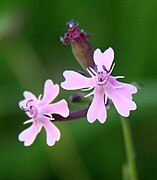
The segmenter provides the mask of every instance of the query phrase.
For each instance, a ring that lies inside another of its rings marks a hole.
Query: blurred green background
[[[23,99],[22,94],[24,90],[28,90],[38,95],[42,92],[44,82],[47,78],[51,78],[56,83],[63,81],[62,72],[66,69],[82,70],[75,60],[71,52],[70,46],[65,46],[60,43],[59,38],[65,31],[65,23],[70,20],[74,19],[80,22],[80,26],[93,35],[90,40],[94,49],[99,48],[103,51],[110,46],[114,48],[116,66],[112,75],[125,75],[125,82],[139,82],[145,87],[135,95],[133,99],[137,102],[138,108],[136,111],[131,113],[130,122],[134,144],[136,152],[136,159],[139,179],[145,180],[150,179],[157,179],[157,69],[157,60],[156,56],[157,40],[157,25],[156,21],[157,17],[157,1],[153,0],[124,0],[118,1],[114,0],[94,1],[85,0],[81,1],[72,0],[47,0],[43,1],[31,0],[1,0],[0,3],[0,136],[1,140],[0,151],[0,179],[30,179],[81,180],[99,179],[116,180],[122,180],[122,166],[126,161],[126,157],[123,137],[121,125],[118,113],[112,108],[108,113],[108,118],[106,124],[100,124],[98,121],[93,124],[89,124],[86,119],[82,119],[68,122],[56,122],[57,127],[61,130],[62,136],[61,140],[52,147],[46,145],[44,129],[38,136],[34,144],[29,147],[24,147],[23,143],[19,142],[17,138],[19,133],[28,126],[21,124],[28,118],[18,106],[19,100]],[[69,99],[70,94],[77,92],[61,90],[61,93],[57,100],[63,98]],[[75,110],[83,106],[71,104],[70,108]]]

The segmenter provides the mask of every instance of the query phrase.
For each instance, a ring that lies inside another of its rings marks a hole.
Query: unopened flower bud
[[[74,94],[70,96],[70,101],[74,103],[82,102],[84,98],[82,94]]]
[[[68,24],[68,28],[66,33],[65,33],[63,37],[60,37],[60,41],[64,44],[66,45],[71,44],[72,50],[73,53],[75,57],[79,63],[83,68],[94,67],[93,54],[92,48],[90,42],[86,39],[91,36],[89,35],[91,34],[86,34],[83,29],[79,29],[78,27],[79,23],[74,20],[72,20],[66,23],[67,26]]]

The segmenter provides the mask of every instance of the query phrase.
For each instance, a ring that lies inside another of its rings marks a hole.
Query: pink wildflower
[[[108,48],[103,54],[100,50],[101,49],[96,49],[94,53],[94,59],[95,65],[94,69],[90,68],[90,66],[87,70],[91,76],[92,77],[86,77],[74,71],[64,71],[63,76],[64,74],[65,80],[65,81],[61,83],[61,87],[68,90],[78,90],[76,89],[89,90],[94,89],[92,92],[85,96],[86,97],[91,95],[95,95],[87,113],[87,118],[90,123],[92,123],[97,119],[102,123],[104,123],[107,117],[106,107],[105,106],[107,102],[107,98],[109,98],[113,103],[119,114],[125,117],[129,117],[130,110],[134,110],[136,109],[136,105],[134,101],[132,101],[132,94],[136,93],[137,91],[136,87],[132,85],[124,83],[117,81],[118,78],[125,78],[122,76],[118,76],[114,77],[110,75],[113,69],[114,65],[114,63],[112,67],[112,65],[114,57],[114,52],[112,48]],[[88,88],[86,89],[81,89],[83,88]]]
[[[64,99],[59,101],[59,102],[52,104],[50,104],[57,96],[59,92],[59,87],[56,83],[55,86],[51,80],[47,80],[45,83],[44,88],[44,93],[42,98],[41,99],[41,94],[38,98],[30,92],[26,91],[25,90],[24,95],[25,99],[19,102],[19,105],[26,113],[31,119],[25,122],[24,123],[24,124],[32,122],[32,125],[21,133],[20,132],[19,137],[18,137],[20,141],[24,141],[24,145],[27,146],[31,145],[34,141],[37,135],[40,131],[42,127],[44,127],[46,131],[47,139],[47,144],[50,146],[54,145],[56,140],[57,142],[60,138],[60,132],[58,128],[52,123],[49,121],[53,120],[53,116],[50,114],[59,114],[64,117],[67,117],[69,114],[69,110],[67,104],[67,103]]]

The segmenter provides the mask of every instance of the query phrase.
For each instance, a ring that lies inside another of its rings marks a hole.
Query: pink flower
[[[114,77],[110,75],[113,69],[114,65],[114,63],[112,67],[112,65],[114,57],[114,52],[112,48],[108,48],[103,54],[100,50],[101,49],[96,49],[94,53],[94,59],[95,65],[94,69],[90,68],[90,66],[87,70],[91,76],[92,77],[87,77],[74,71],[64,71],[63,76],[64,74],[65,80],[65,81],[61,83],[61,87],[68,90],[78,90],[76,89],[89,90],[94,89],[92,92],[85,96],[86,97],[91,95],[95,95],[87,113],[87,118],[90,123],[92,123],[97,119],[102,123],[104,123],[107,117],[106,107],[105,106],[107,102],[107,98],[111,99],[114,105],[118,112],[121,116],[128,117],[130,112],[130,110],[134,110],[136,109],[136,105],[134,101],[132,101],[132,94],[136,93],[137,91],[136,87],[132,85],[124,83],[117,81],[118,78],[125,78],[122,76],[118,76]],[[88,88],[86,89],[81,89],[83,88]]]
[[[31,119],[25,122],[24,123],[24,124],[32,122],[32,125],[21,133],[20,132],[19,137],[18,137],[20,141],[24,141],[24,145],[27,146],[31,145],[34,141],[37,135],[40,131],[42,127],[44,127],[46,131],[47,139],[47,143],[50,147],[51,146],[55,144],[55,141],[59,141],[60,137],[60,132],[58,128],[52,123],[51,124],[51,120],[53,120],[53,116],[50,114],[59,114],[64,117],[66,117],[69,115],[69,111],[67,103],[64,99],[56,103],[50,104],[57,96],[59,93],[59,87],[56,83],[55,86],[51,80],[47,80],[45,83],[44,88],[44,93],[42,99],[40,94],[38,98],[30,92],[26,91],[25,90],[24,95],[25,99],[19,102],[19,105],[26,113]]]

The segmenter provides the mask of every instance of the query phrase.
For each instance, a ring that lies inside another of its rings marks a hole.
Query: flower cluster
[[[114,57],[114,52],[111,47],[102,53],[100,49],[95,50],[92,56],[92,63],[91,67],[89,62],[84,64],[88,65],[87,69],[89,76],[83,74],[75,71],[68,70],[64,71],[63,75],[66,80],[60,84],[62,88],[68,90],[76,90],[80,89],[84,91],[89,91],[91,92],[84,97],[87,97],[92,95],[94,96],[89,106],[89,108],[73,112],[69,111],[67,102],[63,99],[56,103],[50,103],[59,95],[59,85],[55,84],[50,80],[46,80],[44,87],[44,91],[43,95],[39,95],[38,98],[30,92],[26,91],[24,93],[24,97],[25,99],[19,102],[20,108],[25,111],[29,118],[24,124],[32,122],[32,125],[21,133],[18,140],[23,141],[25,146],[31,145],[34,141],[37,135],[41,130],[43,126],[46,132],[47,140],[47,144],[50,146],[54,145],[56,141],[60,140],[60,130],[50,121],[55,121],[58,117],[63,120],[68,119],[74,119],[82,117],[87,115],[87,120],[91,123],[97,120],[101,123],[105,123],[107,116],[107,108],[106,108],[108,100],[112,102],[118,112],[121,116],[128,117],[131,110],[136,110],[136,105],[132,98],[132,94],[136,93],[137,91],[136,87],[130,84],[125,83],[117,81],[120,78],[124,78],[124,76],[112,76],[111,74],[113,70],[115,64],[113,63]],[[91,51],[82,51],[83,46],[82,44],[87,46],[86,40],[85,38],[89,36],[78,28],[78,24],[73,20],[67,23],[69,26],[68,32],[61,38],[62,43],[66,44],[73,43],[77,43],[82,36],[84,38],[78,43],[81,43],[78,59],[82,58],[83,61],[91,62],[91,59],[86,57],[90,53],[91,56]],[[82,95],[74,97],[76,101],[82,101]],[[80,51],[82,53],[80,56]],[[77,52],[75,55],[77,56]]]

